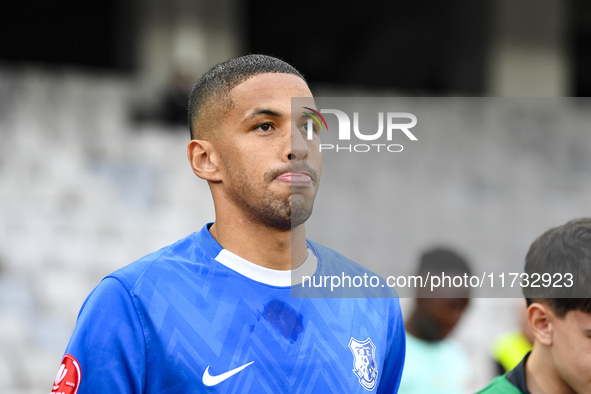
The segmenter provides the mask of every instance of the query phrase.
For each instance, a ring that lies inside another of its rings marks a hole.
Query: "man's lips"
[[[277,180],[281,182],[289,183],[293,185],[307,185],[311,183],[312,179],[310,175],[303,173],[287,172],[282,174],[275,178]]]

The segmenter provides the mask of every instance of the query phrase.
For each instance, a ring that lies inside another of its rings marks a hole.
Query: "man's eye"
[[[266,132],[271,131],[273,127],[272,124],[268,123],[264,123],[254,128],[256,129],[260,129],[262,131]]]
[[[302,125],[302,130],[306,132],[310,131],[309,130],[309,127],[311,127],[311,131],[315,133],[318,133],[320,130],[318,126],[315,122],[307,122]]]

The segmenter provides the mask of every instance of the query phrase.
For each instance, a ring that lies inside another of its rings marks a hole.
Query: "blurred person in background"
[[[532,350],[526,354],[518,365],[507,373],[494,379],[488,386],[478,393],[485,394],[591,394],[591,297],[591,218],[570,221],[562,226],[548,230],[533,242],[526,256],[525,274],[534,279],[529,283],[534,284],[535,274],[540,276],[538,287],[523,286],[523,292],[527,302],[527,322],[534,338]]]
[[[457,342],[448,338],[460,320],[469,303],[470,292],[468,287],[439,287],[425,299],[427,289],[419,288],[413,311],[405,323],[407,346],[406,360],[399,394],[458,394],[467,393],[467,386],[471,377],[470,361],[463,347]],[[425,278],[429,275],[463,276],[465,274],[470,275],[471,271],[467,261],[456,252],[445,248],[436,248],[424,253],[420,260],[418,275]]]
[[[190,77],[177,70],[174,75],[172,81],[163,95],[161,104],[162,108],[161,112],[162,118],[167,124],[175,126],[186,126],[188,115],[187,104],[193,85]]]

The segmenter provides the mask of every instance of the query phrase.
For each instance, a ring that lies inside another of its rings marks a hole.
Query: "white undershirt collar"
[[[301,284],[304,276],[312,277],[315,273],[317,268],[317,259],[312,250],[307,248],[307,258],[299,267],[294,270],[277,270],[266,268],[251,262],[223,248],[215,258],[215,260],[234,271],[253,280],[269,285],[281,287],[286,287]]]

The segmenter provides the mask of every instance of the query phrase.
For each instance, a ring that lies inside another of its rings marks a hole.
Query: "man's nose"
[[[306,135],[303,133],[296,126],[292,126],[290,142],[290,146],[288,150],[288,154],[287,156],[288,160],[302,160],[307,157],[308,153],[308,145],[305,139]]]

